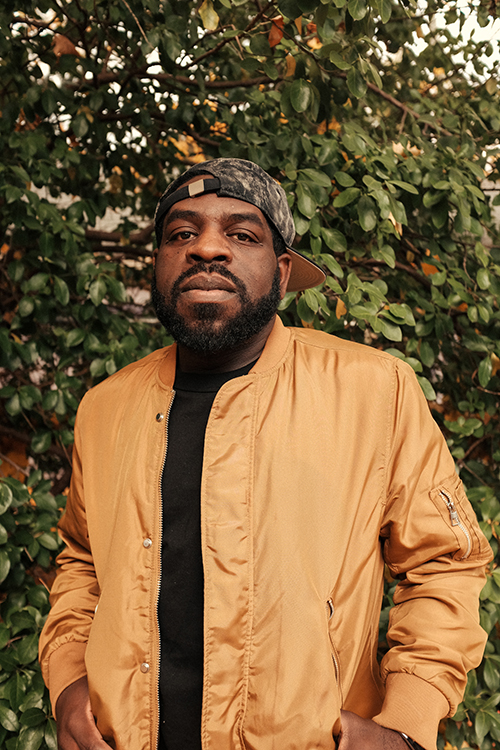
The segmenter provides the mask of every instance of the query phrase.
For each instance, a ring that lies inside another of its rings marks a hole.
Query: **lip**
[[[198,290],[207,292],[214,291],[221,291],[235,293],[236,289],[233,283],[229,280],[216,274],[208,274],[200,273],[181,284],[180,289],[181,293]]]

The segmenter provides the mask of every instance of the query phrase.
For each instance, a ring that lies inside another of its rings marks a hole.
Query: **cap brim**
[[[324,282],[327,277],[320,267],[293,249],[287,248],[292,258],[292,266],[291,273],[287,287],[287,292],[296,292],[317,286]]]

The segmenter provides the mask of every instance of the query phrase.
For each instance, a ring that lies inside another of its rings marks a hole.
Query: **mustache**
[[[208,274],[213,273],[225,278],[231,281],[239,293],[242,298],[246,300],[248,296],[246,285],[222,264],[215,262],[208,264],[203,262],[199,262],[194,266],[181,273],[172,286],[171,297],[172,302],[175,302],[180,294],[180,285],[186,280],[203,272]]]

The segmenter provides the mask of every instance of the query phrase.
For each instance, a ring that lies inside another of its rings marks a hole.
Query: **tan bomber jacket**
[[[478,625],[477,602],[490,552],[454,468],[454,463],[411,369],[393,356],[316,331],[285,328],[278,319],[260,358],[249,374],[226,383],[216,397],[206,431],[201,501],[205,597],[204,608],[205,650],[202,731],[203,750],[334,750],[341,707],[408,734],[427,750],[434,750],[439,719],[453,714],[464,689],[466,671],[480,662],[486,636]],[[115,750],[156,750],[158,733],[159,634],[156,614],[160,571],[160,479],[167,445],[168,419],[175,369],[175,345],[135,362],[90,391],[82,401],[77,420],[72,485],[60,530],[67,546],[60,556],[60,571],[52,591],[52,609],[41,637],[41,664],[54,704],[63,688],[87,673],[92,705],[99,730]],[[379,668],[375,657],[385,561],[399,583],[390,621],[389,651]]]

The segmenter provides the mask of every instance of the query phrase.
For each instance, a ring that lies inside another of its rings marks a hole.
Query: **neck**
[[[274,317],[261,331],[233,349],[212,353],[195,352],[179,343],[178,347],[179,368],[184,372],[203,373],[216,373],[229,372],[244,367],[259,358],[263,350],[269,335],[274,325]]]

